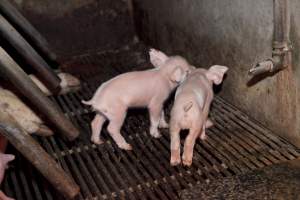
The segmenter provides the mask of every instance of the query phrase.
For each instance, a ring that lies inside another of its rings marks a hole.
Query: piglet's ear
[[[210,67],[208,71],[206,73],[207,78],[212,81],[213,81],[214,84],[218,85],[222,82],[224,74],[228,71],[228,67],[225,66],[215,65],[211,67]]]
[[[182,69],[180,67],[176,67],[174,71],[172,72],[171,76],[171,80],[174,82],[180,83],[183,79],[184,74],[183,73]]]
[[[153,66],[158,68],[159,67],[160,67],[165,63],[168,58],[169,57],[162,52],[158,50],[151,48],[149,52],[150,60],[150,61],[153,65]]]

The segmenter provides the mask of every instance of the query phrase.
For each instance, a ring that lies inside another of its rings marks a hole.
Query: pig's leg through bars
[[[159,123],[159,128],[168,128],[169,126],[165,119],[165,114],[163,108],[161,114],[161,115]]]
[[[96,114],[96,115],[93,120],[91,124],[92,130],[92,132],[91,141],[96,144],[100,144],[104,142],[100,139],[100,138],[102,127],[104,123],[106,120],[106,118],[101,114]]]
[[[171,151],[171,155],[170,164],[173,166],[180,164],[181,160],[180,153],[180,128],[178,127],[172,127],[170,131],[171,143],[170,147]]]
[[[158,129],[158,126],[161,118],[162,106],[161,106],[157,104],[155,106],[154,102],[153,104],[150,104],[149,108],[150,120],[151,124],[150,131],[150,135],[154,137],[154,138],[158,138],[162,136],[161,135]]]
[[[12,198],[10,198],[5,195],[1,190],[0,193],[0,200],[15,200]]]
[[[199,136],[199,137],[201,140],[205,140],[207,138],[206,133],[206,129],[207,129],[213,126],[213,122],[209,119],[207,119],[205,125],[203,127],[202,131]]]
[[[189,133],[185,140],[184,145],[184,149],[182,157],[182,161],[184,165],[189,166],[192,164],[193,152],[194,146],[197,138],[202,131],[202,126],[199,130],[199,128],[191,128],[189,131]]]
[[[126,150],[132,150],[132,146],[126,142],[126,141],[123,136],[122,136],[120,131],[123,124],[124,120],[126,116],[126,110],[119,110],[116,115],[113,115],[113,117],[109,119],[110,121],[107,129],[109,133],[118,146],[120,148]]]

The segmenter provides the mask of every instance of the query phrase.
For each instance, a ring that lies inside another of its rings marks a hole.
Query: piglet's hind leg
[[[126,115],[126,111],[122,112],[123,111],[119,111],[116,116],[115,114],[112,120],[111,118],[108,127],[108,131],[111,136],[113,139],[117,144],[119,148],[126,150],[132,150],[132,146],[126,142],[126,141],[123,136],[122,136],[120,131],[124,121]]]
[[[180,153],[180,128],[176,127],[176,128],[171,127],[170,133],[171,139],[171,143],[170,147],[171,151],[171,155],[170,164],[173,166],[180,164],[181,160]]]
[[[193,152],[195,143],[199,133],[201,130],[191,128],[193,129],[190,129],[189,133],[185,141],[184,146],[184,150],[182,158],[182,161],[184,165],[189,166],[192,164]]]
[[[103,115],[99,114],[96,114],[96,115],[91,124],[92,130],[92,132],[91,141],[96,144],[100,144],[104,142],[100,139],[100,136],[102,128],[103,125],[106,120],[106,119]]]

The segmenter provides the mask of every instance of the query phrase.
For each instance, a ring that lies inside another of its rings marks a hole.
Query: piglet
[[[183,156],[182,155],[183,164],[189,166],[192,164],[193,150],[195,142],[198,137],[205,140],[205,128],[208,128],[214,124],[208,119],[208,115],[211,103],[213,99],[213,84],[217,85],[221,83],[224,75],[228,69],[228,68],[224,66],[214,65],[207,70],[201,68],[193,70],[191,74],[188,77],[178,88],[175,95],[175,101],[171,111],[170,129],[171,143],[171,159],[170,161],[171,165],[176,165],[181,162],[180,155],[180,130],[184,129],[188,129],[189,133],[185,140]]]
[[[8,162],[12,161],[13,159],[14,161],[15,156],[10,154],[8,154],[0,153],[0,184],[2,183],[4,176],[5,170],[7,167]],[[0,189],[0,200],[12,200],[14,199],[7,197]]]
[[[167,128],[168,126],[164,118],[163,104],[170,94],[185,78],[187,74],[191,71],[191,67],[185,59],[179,56],[173,56],[169,57],[162,52],[151,48],[149,53],[151,62],[155,68],[150,70],[129,72],[120,75],[102,84],[97,90],[91,100],[81,102],[87,105],[90,105],[97,113],[91,124],[92,130],[92,134],[91,138],[92,142],[99,144],[103,142],[100,139],[100,134],[103,124],[107,120],[109,120],[108,131],[120,149],[130,150],[132,149],[131,145],[126,142],[120,132],[128,108],[135,107],[145,107],[149,109],[151,123],[150,134],[155,138],[160,137],[160,133],[157,127]]]

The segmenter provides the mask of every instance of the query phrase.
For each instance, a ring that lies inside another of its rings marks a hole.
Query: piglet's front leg
[[[206,133],[206,129],[212,127],[213,126],[213,122],[209,119],[207,119],[205,125],[203,127],[201,134],[200,133],[199,137],[201,140],[205,140],[207,138]]]
[[[159,123],[159,128],[169,128],[169,124],[167,123],[165,119],[165,115],[164,110],[162,110],[161,115],[161,117]]]
[[[160,123],[162,109],[162,105],[156,104],[156,106],[153,102],[153,104],[150,104],[149,108],[150,120],[151,124],[150,131],[150,135],[154,137],[154,138],[158,138],[162,136],[161,135],[158,129],[159,121]]]

